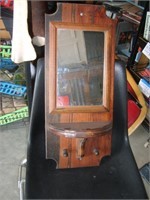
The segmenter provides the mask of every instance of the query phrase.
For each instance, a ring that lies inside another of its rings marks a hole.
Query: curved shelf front
[[[88,122],[76,123],[60,123],[50,124],[49,127],[49,131],[60,136],[64,136],[70,138],[84,138],[93,137],[106,134],[107,133],[112,129],[112,122],[110,121],[104,122],[106,121],[101,121],[103,122],[92,122],[86,123]]]

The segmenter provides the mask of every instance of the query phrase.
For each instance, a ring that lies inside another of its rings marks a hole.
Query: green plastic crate
[[[0,45],[0,49],[1,49],[0,53],[0,57],[5,58],[10,58],[11,56],[11,50],[13,48],[9,45]]]
[[[11,113],[0,116],[0,125],[5,125],[19,120],[29,117],[28,108],[29,107],[24,107]]]

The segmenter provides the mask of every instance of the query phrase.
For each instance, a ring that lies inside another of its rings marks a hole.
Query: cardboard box
[[[6,28],[2,19],[0,19],[0,39],[11,39],[11,35],[10,34],[6,29]]]

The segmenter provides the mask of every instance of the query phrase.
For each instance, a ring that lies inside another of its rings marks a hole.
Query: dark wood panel
[[[55,20],[55,14],[46,16],[47,25],[46,26],[46,36],[48,43],[46,43],[46,68],[45,72],[46,100],[46,104],[45,108],[46,114],[46,141],[47,157],[56,160],[58,168],[69,168],[91,166],[98,166],[103,157],[111,154],[111,139],[113,116],[113,104],[114,82],[114,69],[115,31],[116,21],[111,19],[106,16],[105,9],[103,6],[95,5],[63,3],[64,4],[59,4]],[[103,73],[103,92],[102,105],[78,106],[57,107],[56,103],[57,101],[57,29],[70,29],[103,32],[104,34],[104,57],[103,72],[92,70],[92,64],[89,71],[72,72],[62,75],[62,79],[71,81],[74,76],[84,79],[84,90],[87,97],[90,89],[86,86],[90,79],[95,76],[99,76]],[[54,135],[55,139],[55,143],[51,142]]]

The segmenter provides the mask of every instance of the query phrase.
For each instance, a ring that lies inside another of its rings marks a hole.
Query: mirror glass
[[[87,106],[102,105],[103,89],[103,76],[104,54],[104,32],[80,30],[66,29],[57,29],[57,89],[57,98],[56,107],[77,106]]]

